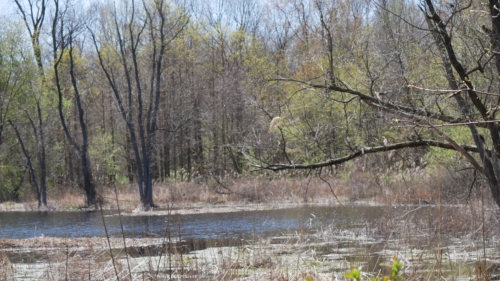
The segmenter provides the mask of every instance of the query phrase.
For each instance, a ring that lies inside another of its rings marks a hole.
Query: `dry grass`
[[[375,220],[337,223],[322,227],[313,233],[299,228],[293,235],[265,238],[256,237],[250,241],[230,240],[221,247],[202,247],[189,252],[173,239],[127,239],[130,272],[121,238],[110,238],[110,243],[115,261],[114,267],[106,238],[61,238],[41,237],[29,239],[0,239],[0,280],[16,280],[18,274],[31,274],[33,280],[116,280],[116,271],[120,280],[316,280],[344,280],[344,273],[355,267],[361,267],[366,277],[379,269],[381,263],[389,262],[392,255],[396,255],[405,263],[405,280],[436,280],[441,273],[448,279],[455,280],[462,278],[488,280],[497,275],[500,262],[497,243],[500,232],[497,228],[499,214],[491,205],[482,205],[478,201],[465,206],[444,206],[438,211],[438,207],[418,205],[394,208],[387,206]],[[349,218],[353,208],[338,209],[340,217],[345,216]],[[9,261],[8,256],[22,256],[29,262]],[[436,253],[438,244],[443,254],[438,264]],[[442,241],[437,244],[437,233],[441,233]]]
[[[223,184],[229,188],[232,193],[228,194],[221,193],[219,184],[211,180],[201,181],[194,180],[189,182],[167,183],[156,183],[154,187],[154,203],[160,207],[165,207],[169,205],[183,206],[200,204],[209,205],[260,203],[264,204],[280,202],[291,203],[332,203],[336,200],[327,184],[318,178],[302,178],[284,177],[276,179],[262,178],[229,178],[224,179]],[[77,209],[84,208],[85,196],[79,189],[65,189],[61,187],[50,191],[48,195],[48,204],[49,208],[57,210]],[[140,205],[140,199],[135,184],[117,186],[121,209],[131,211]],[[12,203],[6,204],[0,204],[0,209],[7,210],[37,210],[37,205],[31,196],[26,196],[22,205]],[[103,199],[103,209],[117,208],[113,187],[102,187],[98,190]]]
[[[2,267],[2,280],[14,280],[22,274],[29,278],[39,280],[111,280],[116,279],[116,271],[120,280],[271,280],[301,280],[308,276],[315,277],[315,281],[328,279],[318,279],[322,274],[312,271],[309,262],[286,258],[278,257],[275,250],[271,248],[266,248],[260,243],[248,246],[233,246],[218,248],[209,248],[182,255],[174,246],[171,252],[160,255],[150,255],[146,253],[142,255],[129,256],[131,270],[130,275],[124,258],[125,252],[115,251],[115,257],[119,257],[113,267],[110,258],[109,253],[104,246],[105,239],[90,238],[86,239],[74,239],[38,238],[28,240],[26,245],[20,245],[20,240],[0,240],[3,246],[11,246],[2,250],[12,254],[15,248],[17,253],[36,256],[36,263],[17,263],[9,269]],[[142,241],[138,245],[145,245],[153,241]],[[135,244],[129,241],[131,247]]]
[[[469,174],[458,175],[441,170],[423,170],[418,167],[371,167],[358,163],[352,167],[345,167],[325,172],[320,176],[296,171],[245,176],[229,173],[219,179],[196,177],[189,181],[156,183],[154,189],[155,203],[160,206],[202,206],[206,212],[209,206],[225,206],[236,209],[238,205],[262,205],[273,206],[284,203],[313,203],[349,205],[356,202],[385,205],[387,210],[375,220],[323,226],[313,234],[298,228],[294,235],[277,238],[260,239],[188,252],[182,251],[173,240],[159,239],[128,239],[130,272],[121,238],[112,238],[109,242],[113,251],[109,251],[107,239],[102,238],[87,238],[65,239],[60,238],[0,239],[0,280],[15,280],[20,272],[37,272],[36,280],[115,280],[117,273],[121,280],[343,280],[345,271],[361,265],[366,274],[375,272],[383,262],[388,262],[394,254],[405,262],[405,280],[435,280],[442,276],[453,281],[462,278],[487,280],[499,275],[500,256],[497,243],[500,232],[498,228],[500,215],[497,206],[489,197],[489,191],[481,180],[473,181]],[[78,209],[84,201],[83,193],[77,189],[56,188],[49,192],[49,206],[55,209]],[[134,210],[140,203],[135,184],[118,186],[120,206],[125,213]],[[114,189],[102,186],[98,191],[104,199],[104,208],[116,208]],[[0,206],[6,210],[23,209],[36,209],[36,203],[15,204],[11,203]],[[23,255],[36,262],[23,264],[9,260],[12,255]],[[25,197],[26,202],[33,202],[31,197]],[[116,259],[114,267],[111,252]],[[346,215],[352,209],[345,208]],[[441,203],[436,199],[442,197]]]
[[[10,261],[9,262],[8,256],[6,253],[2,252],[0,252],[0,280],[5,280],[14,274],[14,267]]]
[[[331,225],[312,233],[303,232],[299,230],[293,235],[265,239],[259,238],[242,244],[238,242],[221,247],[204,248],[185,253],[180,246],[173,241],[158,239],[126,239],[130,249],[137,249],[129,251],[130,273],[125,258],[126,254],[121,247],[121,239],[110,239],[116,263],[113,267],[105,238],[86,238],[68,239],[47,237],[21,240],[11,239],[0,239],[0,257],[4,257],[0,274],[0,280],[15,280],[22,273],[34,280],[117,280],[116,271],[120,280],[295,280],[345,280],[344,273],[353,268],[361,267],[367,280],[381,268],[381,264],[389,262],[393,255],[397,255],[404,264],[405,280],[436,280],[440,270],[446,280],[491,280],[498,272],[499,259],[497,245],[490,242],[486,247],[489,262],[483,262],[482,247],[477,245],[475,240],[461,238],[460,243],[454,242],[444,243],[442,262],[447,264],[441,268],[436,267],[436,252],[435,236],[432,232],[437,230],[437,224],[411,226],[411,222],[401,220],[395,211],[389,209],[386,215],[380,218],[377,224],[353,227],[349,225]],[[11,263],[5,256],[20,253],[32,257],[31,263]],[[160,250],[151,251],[156,248],[171,249],[167,251]],[[419,236],[423,233],[428,233],[425,237]]]
[[[223,205],[246,204],[311,203],[333,204],[357,202],[387,204],[436,204],[441,191],[442,204],[461,204],[480,199],[480,193],[477,185],[484,184],[477,180],[472,187],[473,180],[470,174],[455,174],[442,170],[425,170],[418,167],[410,167],[403,169],[399,167],[385,168],[377,167],[365,168],[358,163],[351,167],[347,166],[340,169],[326,171],[319,176],[315,174],[310,175],[308,171],[290,171],[243,176],[233,173],[228,173],[218,179],[199,176],[187,181],[155,183],[153,191],[155,204],[160,207],[173,206]],[[49,190],[48,199],[49,208],[58,210],[83,208],[84,196],[83,192],[76,188],[66,188],[60,187]],[[135,184],[117,186],[121,209],[131,211],[140,206],[140,198]],[[36,210],[37,205],[31,196],[25,196],[23,205],[12,203],[0,204],[0,210]],[[98,191],[104,200],[103,209],[117,208],[114,189],[110,187],[100,187]]]

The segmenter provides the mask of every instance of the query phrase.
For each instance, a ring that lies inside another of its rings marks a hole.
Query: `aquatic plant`
[[[392,264],[390,264],[382,263],[381,265],[385,267],[390,271],[390,275],[386,275],[382,277],[380,275],[380,271],[377,276],[373,277],[370,278],[371,281],[395,281],[402,278],[403,276],[402,272],[403,264],[395,255],[392,260],[393,260]],[[357,281],[361,281],[361,275],[362,277],[361,270],[358,268],[353,268],[343,276],[347,277],[345,278],[353,279]]]

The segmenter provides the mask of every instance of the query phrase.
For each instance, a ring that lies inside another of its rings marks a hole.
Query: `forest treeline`
[[[135,0],[118,1],[14,0],[12,13],[3,17],[0,29],[0,201],[17,200],[24,193],[34,193],[40,205],[46,205],[47,190],[79,186],[85,193],[88,206],[97,205],[98,187],[134,183],[145,207],[154,205],[153,184],[181,178],[186,181],[237,175],[262,170],[300,169],[321,169],[380,152],[392,154],[384,158],[370,158],[368,169],[391,166],[400,170],[452,163],[457,170],[471,167],[488,180],[494,200],[500,194],[497,162],[498,128],[495,117],[500,100],[497,49],[496,2],[464,1],[331,0],[218,1]]]

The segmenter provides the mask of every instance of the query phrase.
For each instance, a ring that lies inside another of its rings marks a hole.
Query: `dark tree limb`
[[[434,7],[433,1],[429,0],[425,0],[425,9],[421,5],[421,10],[432,23],[434,27],[434,32],[439,35],[435,37],[439,45],[443,46],[446,51],[446,59],[452,66],[467,90],[469,100],[485,121],[489,121],[493,119],[485,105],[479,98],[474,86],[468,75],[467,69],[459,60],[455,51],[451,35],[447,30],[447,27]],[[479,149],[480,156],[483,166],[481,170],[487,177],[492,196],[498,206],[500,206],[500,181],[499,177],[500,173],[498,165],[498,155],[495,153],[488,155],[484,143],[475,126],[469,125],[470,130],[476,145]],[[499,41],[497,35],[500,34],[500,22],[498,18],[498,0],[490,0],[490,13],[492,25],[491,40],[493,50],[496,51]],[[494,123],[488,123],[487,127],[492,141],[494,151],[500,151],[500,134],[498,125]],[[497,55],[496,60],[497,71],[500,71],[500,64]],[[463,110],[465,109],[458,99],[457,101]],[[464,117],[468,118],[467,112],[463,112]],[[454,97],[459,99],[459,94]]]
[[[40,36],[46,13],[47,5],[48,4],[46,0],[37,1],[29,0],[28,3],[30,13],[28,15],[26,9],[21,4],[20,0],[14,0],[15,3],[27,29],[30,37],[37,66],[42,79],[44,79],[44,68],[42,58],[40,42]],[[34,10],[37,10],[35,15]]]
[[[323,89],[327,89],[333,91],[351,94],[358,97],[358,98],[372,107],[376,107],[382,110],[390,111],[396,114],[410,116],[415,116],[431,118],[437,120],[450,123],[462,123],[468,121],[467,119],[459,118],[455,118],[450,116],[444,115],[434,112],[429,111],[425,109],[417,109],[404,106],[385,101],[368,95],[358,91],[333,85],[325,85],[317,84],[306,81],[288,78],[277,78],[270,81],[278,81],[293,82],[297,83],[304,84],[311,88]],[[482,124],[481,124],[481,126],[487,126]]]
[[[364,147],[346,156],[338,158],[334,158],[321,162],[310,164],[273,164],[265,166],[253,164],[253,166],[260,169],[276,171],[291,169],[316,169],[341,164],[359,157],[363,156],[363,155],[407,148],[426,147],[437,147],[447,149],[456,150],[453,144],[431,140],[421,140],[419,141],[403,142],[385,146],[369,147]],[[477,153],[478,151],[477,146],[461,145],[461,148],[466,151]]]
[[[59,0],[54,0],[54,11],[51,32],[52,36],[53,68],[55,81],[55,85],[58,98],[58,106],[59,118],[66,138],[79,155],[82,167],[81,167],[83,179],[83,188],[86,194],[86,203],[89,207],[93,205],[97,209],[97,193],[93,179],[91,165],[90,157],[88,153],[88,133],[85,122],[83,105],[75,72],[75,62],[73,52],[74,51],[73,40],[77,38],[78,28],[73,25],[66,23],[67,17],[67,5],[63,11],[60,11],[61,6]],[[75,137],[76,133],[71,133],[68,126],[63,110],[63,98],[65,90],[61,74],[64,54],[69,54],[69,72],[71,83],[71,87],[75,100],[81,135],[81,145],[77,143]]]
[[[7,120],[7,122],[11,125],[15,132],[22,150],[23,154],[24,154],[26,159],[29,172],[37,198],[38,204],[39,209],[42,205],[41,194],[40,190],[36,176],[36,173],[33,167],[32,160],[31,162],[31,157],[27,151],[25,147],[24,143],[19,132],[17,128],[11,120]]]

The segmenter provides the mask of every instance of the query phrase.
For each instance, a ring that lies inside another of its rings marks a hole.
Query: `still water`
[[[324,207],[312,206],[306,206],[298,208],[251,211],[245,211],[226,213],[205,213],[184,215],[160,216],[155,215],[143,216],[120,216],[126,237],[164,237],[170,232],[171,237],[205,239],[230,238],[228,237],[245,238],[256,236],[266,236],[292,233],[298,230],[305,231],[335,224],[345,227],[351,224],[357,224],[367,221],[378,219],[386,213],[388,207],[374,206],[357,206],[353,207],[331,206]],[[29,238],[42,236],[61,237],[104,237],[105,233],[101,213],[97,211],[85,212],[73,212],[8,212],[0,213],[0,238]],[[120,217],[116,211],[104,211],[104,217],[109,237],[121,237]]]

